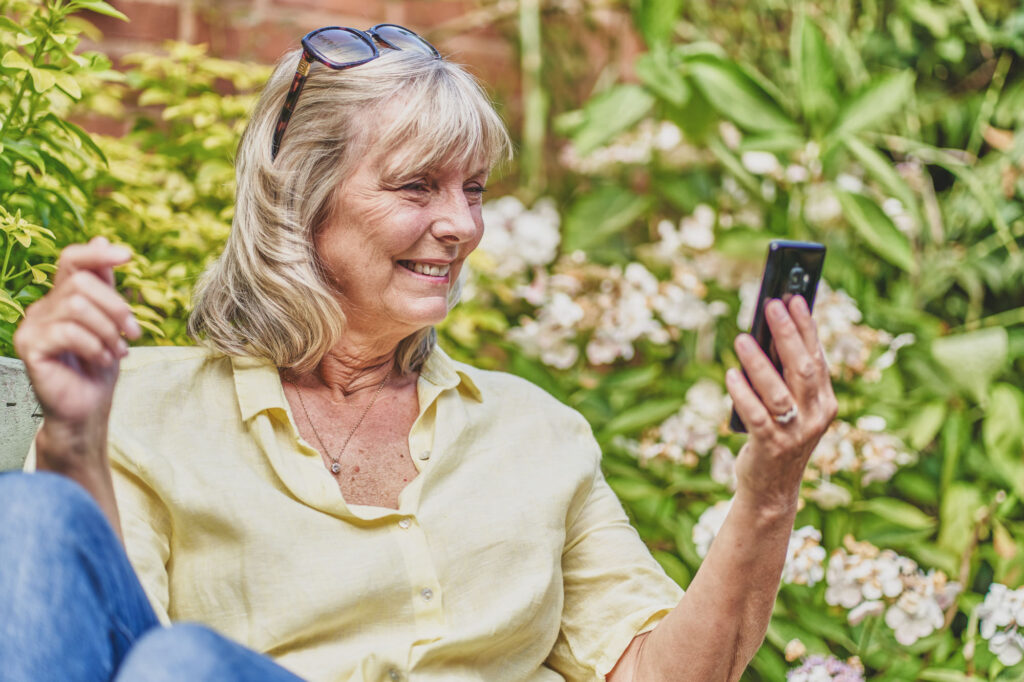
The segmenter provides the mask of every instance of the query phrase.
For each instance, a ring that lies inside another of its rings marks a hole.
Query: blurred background
[[[117,275],[152,344],[190,344],[184,332],[191,287],[230,231],[234,186],[232,159],[246,116],[274,60],[314,27],[394,22],[416,30],[482,79],[516,139],[516,159],[498,170],[487,193],[485,241],[473,256],[463,299],[440,330],[442,344],[460,360],[525,376],[587,416],[605,453],[605,471],[648,545],[671,576],[685,586],[697,569],[728,508],[740,437],[729,433],[724,371],[737,364],[730,342],[749,325],[768,241],[776,237],[821,241],[830,249],[815,312],[840,402],[840,417],[811,458],[774,619],[747,680],[1023,680],[1024,670],[1024,11],[1016,2],[979,0],[695,1],[674,0],[592,1],[257,0],[250,2],[0,0],[0,355],[12,356],[11,336],[26,306],[47,290],[60,246],[101,234],[133,248],[137,257]]]

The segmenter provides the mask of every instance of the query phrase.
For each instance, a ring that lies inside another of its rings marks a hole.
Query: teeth
[[[407,261],[403,263],[409,269],[417,273],[432,276],[443,276],[448,274],[450,267],[448,264],[442,265],[434,265]]]

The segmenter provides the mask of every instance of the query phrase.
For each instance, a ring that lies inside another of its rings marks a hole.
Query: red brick
[[[168,39],[178,38],[179,18],[179,8],[172,4],[161,4],[128,0],[112,0],[110,4],[128,16],[129,22],[90,12],[84,13],[90,22],[102,31],[105,39],[128,38],[135,40],[158,42]]]

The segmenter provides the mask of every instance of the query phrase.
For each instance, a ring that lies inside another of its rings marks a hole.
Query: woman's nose
[[[478,219],[478,213],[462,191],[456,193],[447,193],[445,201],[439,203],[438,210],[431,226],[431,232],[435,238],[453,244],[470,241],[478,237],[482,227]]]

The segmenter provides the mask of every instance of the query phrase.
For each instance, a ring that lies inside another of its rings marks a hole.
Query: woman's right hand
[[[26,366],[27,372],[41,406],[47,426],[70,432],[96,430],[88,428],[102,422],[104,432],[120,361],[129,351],[123,335],[130,339],[137,339],[142,333],[128,305],[114,289],[113,267],[130,261],[131,252],[125,247],[111,245],[105,238],[97,237],[88,243],[68,246],[61,254],[52,290],[28,308],[23,321],[14,336],[15,348]]]

